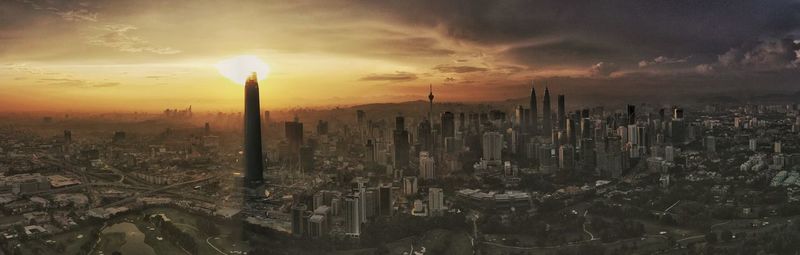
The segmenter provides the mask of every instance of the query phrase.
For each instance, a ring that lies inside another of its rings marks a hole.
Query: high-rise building
[[[566,129],[566,117],[565,100],[565,96],[563,95],[558,95],[557,99],[557,103],[558,119],[559,129],[564,130]]]
[[[345,234],[353,236],[360,236],[361,231],[360,208],[360,199],[357,193],[352,195],[345,196],[344,201],[345,230]]]
[[[542,122],[543,124],[542,133],[546,135],[551,135],[552,133],[552,120],[551,115],[550,100],[550,96],[549,89],[546,87],[544,94],[543,101],[543,118]]]
[[[301,170],[305,172],[313,171],[314,169],[315,164],[314,153],[314,149],[312,146],[304,145],[300,147],[299,155],[299,159]]]
[[[526,130],[527,122],[527,118],[525,115],[525,110],[522,105],[518,105],[515,109],[515,114],[516,124],[519,128],[519,130]]]
[[[364,206],[365,210],[365,219],[372,220],[378,213],[378,191],[376,187],[367,188],[364,194],[364,198],[361,200],[365,202]]]
[[[673,111],[673,119],[678,119],[682,120],[684,117],[684,113],[683,109],[679,108],[675,108]]]
[[[452,112],[446,111],[448,112],[444,112],[441,116],[442,134],[443,140],[447,137],[454,137],[455,135],[455,116]]]
[[[563,170],[569,170],[574,168],[575,164],[575,151],[573,146],[568,144],[564,145],[559,146],[559,167]]]
[[[410,150],[408,131],[405,130],[404,125],[404,118],[401,116],[397,116],[395,120],[396,124],[395,129],[393,132],[393,143],[394,147],[393,156],[394,167],[397,169],[402,169],[408,167],[409,155],[409,148]]]
[[[667,162],[674,162],[675,152],[675,150],[673,146],[665,146],[664,150],[665,160]]]
[[[417,140],[421,150],[432,150],[431,124],[429,120],[423,119],[419,124],[417,128]]]
[[[326,235],[328,230],[327,226],[329,221],[325,215],[313,214],[315,215],[310,216],[308,222],[309,226],[308,227],[309,237],[316,239],[322,238]]]
[[[354,193],[358,195],[359,199],[359,205],[358,203],[359,209],[359,218],[360,222],[366,222],[367,218],[367,195],[366,197],[367,190],[366,185],[368,180],[364,178],[358,177],[353,182],[353,187],[352,189]]]
[[[271,119],[270,118],[270,111],[264,111],[264,123],[270,123]]]
[[[494,162],[499,162],[503,159],[501,157],[503,142],[503,136],[498,132],[493,131],[484,133],[482,141],[483,153],[483,160]]]
[[[634,125],[636,122],[636,114],[635,105],[627,105],[627,118],[626,118],[628,122],[627,124],[630,125]]]
[[[403,190],[405,195],[413,195],[417,193],[418,191],[418,180],[416,176],[407,176],[403,178]]]
[[[428,205],[429,215],[441,215],[444,209],[444,199],[443,190],[440,188],[429,188],[428,197]]]
[[[435,160],[430,153],[426,151],[422,151],[419,155],[419,177],[425,179],[435,179],[436,177],[435,164]]]
[[[285,128],[285,136],[289,145],[289,149],[291,154],[291,158],[297,159],[300,149],[303,143],[303,123],[299,122],[299,120],[296,116],[293,121],[289,122],[285,122],[284,126]]]
[[[539,125],[538,120],[538,107],[537,105],[535,89],[532,83],[531,87],[530,102],[530,115],[531,113],[530,119],[529,117],[531,123],[529,132],[534,135],[538,134]]]
[[[304,203],[300,203],[293,206],[291,210],[292,211],[291,215],[292,219],[292,235],[296,237],[301,237],[304,235],[303,220],[303,214],[307,211],[307,207]]]
[[[757,139],[753,138],[749,139],[749,150],[754,151],[758,150],[757,149]]]
[[[392,216],[392,192],[391,194],[392,184],[381,184],[378,188],[378,211],[380,216]]]
[[[245,185],[252,187],[259,185],[263,182],[263,168],[262,147],[261,130],[260,109],[259,88],[256,73],[252,73],[245,83],[245,102],[244,125],[245,145],[244,143]]]

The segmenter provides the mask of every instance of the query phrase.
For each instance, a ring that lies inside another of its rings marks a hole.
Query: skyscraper
[[[557,115],[559,127],[560,130],[565,130],[566,128],[566,122],[565,101],[565,96],[563,95],[558,95],[557,103],[557,107],[558,115]]]
[[[515,108],[515,113],[516,123],[519,128],[519,130],[525,130],[527,125],[527,118],[525,115],[525,110],[522,105],[518,105],[516,109]]]
[[[551,113],[550,104],[550,98],[549,89],[546,87],[543,100],[543,128],[542,133],[547,136],[550,136],[552,133]]]
[[[289,122],[285,122],[285,136],[288,142],[291,153],[292,153],[291,158],[297,158],[301,147],[303,143],[303,123],[299,122],[299,118],[295,117],[294,121]]]
[[[245,185],[252,187],[259,185],[263,182],[263,170],[262,149],[261,128],[259,91],[256,73],[252,73],[245,83],[245,100],[244,129],[245,140],[244,151],[245,173]]]
[[[426,151],[422,151],[419,155],[419,177],[423,179],[436,179],[435,166],[435,161],[431,154]]]
[[[392,216],[392,196],[391,192],[392,186],[391,184],[381,184],[378,188],[378,214],[382,216]]]
[[[402,169],[408,166],[409,156],[409,138],[408,131],[405,130],[404,125],[404,118],[401,116],[396,116],[396,127],[393,133],[393,141],[394,149],[393,156],[394,156],[393,160],[395,169]]]
[[[485,132],[482,139],[483,147],[483,160],[490,161],[500,162],[501,158],[503,138],[502,134],[495,132]]]
[[[628,125],[632,125],[636,123],[636,116],[635,105],[627,105],[627,117]]]
[[[361,232],[360,228],[361,224],[360,215],[360,198],[358,193],[344,197],[344,204],[345,228],[345,234],[352,236],[359,236]]]
[[[447,111],[449,112],[445,112],[441,115],[442,135],[443,139],[447,137],[454,137],[455,135],[455,115],[451,112]]]
[[[307,211],[307,207],[304,203],[300,203],[293,206],[291,210],[292,210],[291,216],[292,224],[292,235],[296,237],[302,237],[304,233],[303,222],[303,214]]]
[[[428,203],[429,215],[440,215],[444,209],[444,199],[443,190],[440,188],[429,188],[428,197]]]
[[[531,115],[529,119],[530,119],[531,124],[529,128],[531,133],[531,134],[535,135],[538,134],[538,107],[537,105],[535,89],[532,83],[531,87],[530,104],[530,113]]]
[[[417,128],[417,141],[420,146],[420,150],[432,150],[431,125],[427,119],[423,119],[419,124]]]

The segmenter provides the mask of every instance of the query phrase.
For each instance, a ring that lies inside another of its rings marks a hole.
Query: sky
[[[0,111],[153,111],[191,106],[195,109],[211,111],[236,111],[242,109],[243,87],[226,79],[213,67],[217,62],[241,55],[255,55],[269,65],[271,74],[260,82],[262,108],[330,107],[383,102],[426,100],[429,85],[433,85],[437,101],[488,101],[525,97],[533,85],[577,98],[627,96],[627,98],[711,94],[791,92],[800,90],[800,1],[760,1],[480,1],[446,0],[366,1],[298,0],[294,1],[154,0],[76,0],[0,0]]]

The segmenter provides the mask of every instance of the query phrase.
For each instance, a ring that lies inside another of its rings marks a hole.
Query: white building
[[[403,178],[403,186],[404,194],[407,195],[413,195],[417,193],[418,191],[418,182],[417,177],[413,176],[407,176]]]
[[[444,199],[443,190],[440,188],[429,188],[428,197],[428,209],[430,215],[436,215],[440,214],[444,209]]]

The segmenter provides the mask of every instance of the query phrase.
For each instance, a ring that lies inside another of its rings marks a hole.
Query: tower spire
[[[432,120],[432,108],[433,104],[434,96],[432,92],[432,84],[429,84],[429,93],[428,97],[429,101],[429,109],[428,118],[431,122]]]

